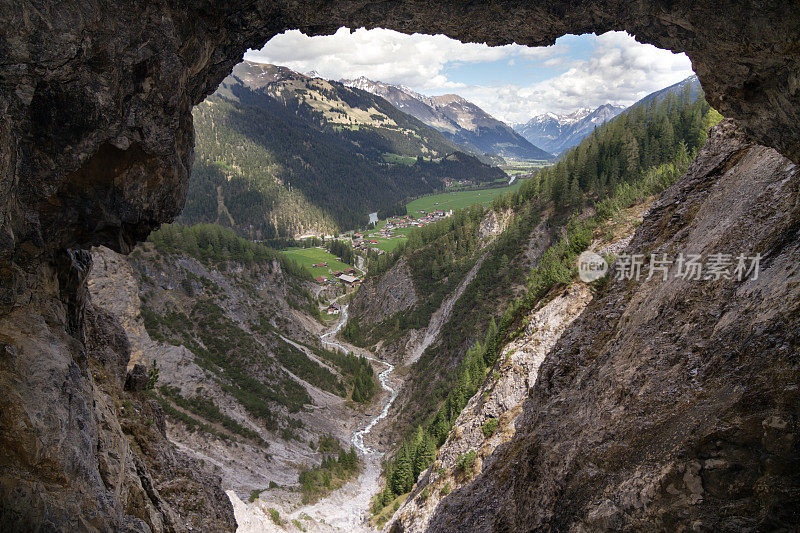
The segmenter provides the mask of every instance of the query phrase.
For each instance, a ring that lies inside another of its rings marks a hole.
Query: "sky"
[[[650,93],[692,76],[691,62],[685,54],[677,54],[638,42],[625,32],[562,36],[553,46],[532,48],[515,44],[497,47],[458,41],[442,35],[404,34],[388,29],[356,29],[340,28],[334,35],[309,37],[294,29],[273,37],[261,50],[249,50],[243,58],[256,62],[282,65],[303,73],[314,70],[322,77],[334,80],[364,76],[372,80],[407,86],[427,96],[454,93],[472,101],[497,118],[509,123],[520,123],[545,112],[568,113],[582,107],[595,108],[606,103],[627,106]]]

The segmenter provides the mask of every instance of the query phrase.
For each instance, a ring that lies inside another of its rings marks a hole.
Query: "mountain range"
[[[469,150],[482,154],[495,154],[505,158],[535,160],[548,160],[553,158],[552,154],[526,139],[502,121],[498,120],[473,103],[455,94],[427,97],[405,87],[374,81],[362,76],[358,78],[339,80],[344,84],[382,97],[399,109],[415,117],[431,127],[441,132],[445,137]]]
[[[576,145],[597,126],[616,116],[625,109],[624,107],[605,104],[595,109],[581,108],[568,114],[547,113],[534,117],[526,123],[515,125],[513,129],[532,143],[554,154],[559,154]]]
[[[311,78],[287,68],[244,61],[235,67],[216,92],[193,110],[196,135],[195,164],[181,221],[185,223],[212,222],[235,228],[241,234],[252,239],[282,238],[310,232],[328,234],[365,224],[367,213],[386,209],[407,198],[440,190],[446,177],[477,183],[507,178],[502,170],[486,165],[437,131],[376,95],[319,78]]]
[[[593,110],[589,108],[582,108],[567,114],[546,113],[534,117],[526,123],[514,125],[514,129],[533,144],[555,154],[560,154],[577,145],[598,126],[620,114],[626,107],[604,104]],[[635,103],[632,107],[648,104],[653,101],[659,101],[668,95],[686,93],[693,98],[703,94],[697,75],[693,75],[670,86],[650,94]]]

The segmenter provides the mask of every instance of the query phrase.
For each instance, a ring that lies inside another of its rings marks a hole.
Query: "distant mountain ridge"
[[[317,77],[313,78],[284,67],[245,61],[237,65],[214,93],[194,109],[195,161],[181,223],[211,222],[234,228],[240,235],[259,240],[285,238],[308,233],[329,234],[366,224],[367,213],[394,207],[398,202],[443,188],[445,177],[478,183],[507,178],[503,170],[483,164],[440,133],[376,95]]]
[[[648,103],[654,100],[659,101],[664,98],[667,94],[674,93],[679,93],[685,91],[693,98],[704,94],[697,75],[693,75],[679,82],[658,91],[651,93],[634,104],[632,107]]]
[[[595,109],[581,108],[571,113],[559,115],[554,113],[546,113],[535,117],[526,123],[514,126],[515,130],[533,144],[551,152],[557,154],[575,146],[597,126],[621,113],[626,108],[609,104],[605,104]]]
[[[427,97],[405,87],[371,80],[363,76],[355,79],[343,79],[339,81],[345,85],[366,91],[384,98],[400,110],[413,116],[440,132],[454,142],[480,154],[485,153],[516,159],[532,159],[541,160],[552,159],[553,155],[532,143],[503,122],[498,120],[473,103],[455,94]]]
[[[594,128],[620,114],[627,108],[610,104],[604,104],[593,110],[586,108],[580,108],[568,114],[557,114],[550,112],[536,116],[524,124],[516,124],[513,129],[533,144],[555,154],[560,154],[579,144],[581,140],[592,132]],[[631,107],[647,104],[652,101],[659,101],[669,94],[687,91],[692,98],[702,94],[702,88],[696,75],[692,75],[681,81],[665,88],[651,93],[635,103]]]

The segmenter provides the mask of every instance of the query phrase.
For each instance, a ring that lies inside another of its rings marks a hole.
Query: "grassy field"
[[[527,174],[539,168],[540,168],[554,164],[550,161],[512,161],[500,166],[500,168],[510,175]]]
[[[379,242],[376,244],[370,244],[371,247],[390,252],[397,248],[401,243],[407,241],[406,237],[393,237],[390,239],[386,239],[378,236],[374,236],[372,233],[368,233],[368,237],[376,240]]]
[[[365,235],[367,239],[374,239],[379,242],[376,244],[370,244],[370,246],[387,252],[391,252],[401,243],[407,240],[405,237],[394,237],[388,240],[377,235],[378,231],[382,229],[386,224],[386,220],[381,220],[376,224],[374,228],[366,231]],[[410,229],[406,230],[395,230],[401,233],[405,231],[410,231]]]
[[[410,165],[414,165],[417,159],[418,158],[410,156],[404,156],[392,153],[384,153],[383,156],[384,161],[390,163]]]
[[[338,261],[336,257],[326,250],[319,248],[289,248],[281,252],[305,268],[315,277],[321,276],[330,277],[331,273],[335,271],[342,271],[352,267],[351,265]],[[312,267],[313,264],[323,263],[327,261],[328,267]]]
[[[450,209],[457,210],[466,207],[478,204],[488,205],[493,200],[497,197],[519,188],[522,182],[517,180],[513,185],[501,188],[467,191],[461,191],[438,194],[417,199],[411,202],[406,206],[408,214],[416,218],[422,216],[421,211],[431,212],[430,211],[442,210],[446,211]]]
[[[408,214],[416,218],[423,216],[420,210],[428,212],[438,210],[446,211],[450,209],[456,210],[478,204],[486,205],[499,196],[518,189],[522,182],[517,180],[513,185],[500,188],[471,191],[459,191],[443,193],[421,198],[411,202],[406,206]],[[377,236],[377,232],[386,225],[386,220],[378,222],[374,228],[365,232],[366,237],[377,240],[378,244],[370,244],[370,246],[388,252],[392,251],[408,239],[404,237],[395,237],[388,239]],[[399,233],[412,232],[412,228],[394,230]]]

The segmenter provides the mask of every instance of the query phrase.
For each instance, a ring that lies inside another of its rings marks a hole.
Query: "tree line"
[[[165,224],[158,230],[151,233],[148,239],[161,253],[183,253],[202,261],[234,261],[249,265],[255,263],[268,263],[276,260],[286,273],[300,279],[310,280],[312,276],[306,269],[290,259],[270,248],[238,236],[233,230],[214,224],[197,224],[191,227],[178,224]]]
[[[437,389],[445,392],[443,399],[425,407],[415,418],[423,417],[412,433],[401,441],[394,456],[385,466],[386,485],[376,499],[376,510],[411,489],[418,476],[433,460],[427,450],[428,443],[443,444],[462,409],[483,383],[509,336],[514,335],[521,320],[553,287],[571,282],[575,274],[574,259],[591,243],[593,232],[618,212],[664,190],[686,171],[690,161],[707,139],[707,130],[722,118],[702,99],[685,90],[635,106],[598,128],[579,145],[564,155],[556,165],[540,170],[517,191],[496,199],[491,206],[492,210],[514,209],[518,218],[495,242],[477,276],[454,307],[453,319],[441,329],[442,344],[429,350],[417,364],[434,364],[443,354],[436,355],[435,350],[459,350],[458,345],[446,347],[447,339],[461,324],[472,330],[486,310],[476,300],[499,301],[485,296],[503,284],[513,266],[510,259],[546,208],[554,208],[551,225],[562,226],[563,232],[540,257],[536,266],[528,272],[524,292],[510,302],[500,316],[490,318],[482,336],[462,356],[455,372],[449,371]],[[457,232],[457,225],[434,225],[410,233],[407,246],[376,265],[376,274],[386,271],[402,254],[409,258],[409,264],[431,276],[434,262],[414,266],[411,258],[449,231]],[[578,217],[587,206],[594,208],[590,217]],[[461,247],[462,254],[475,253],[468,247]],[[455,254],[448,259],[459,261],[463,256]],[[461,338],[471,334],[461,330]]]

